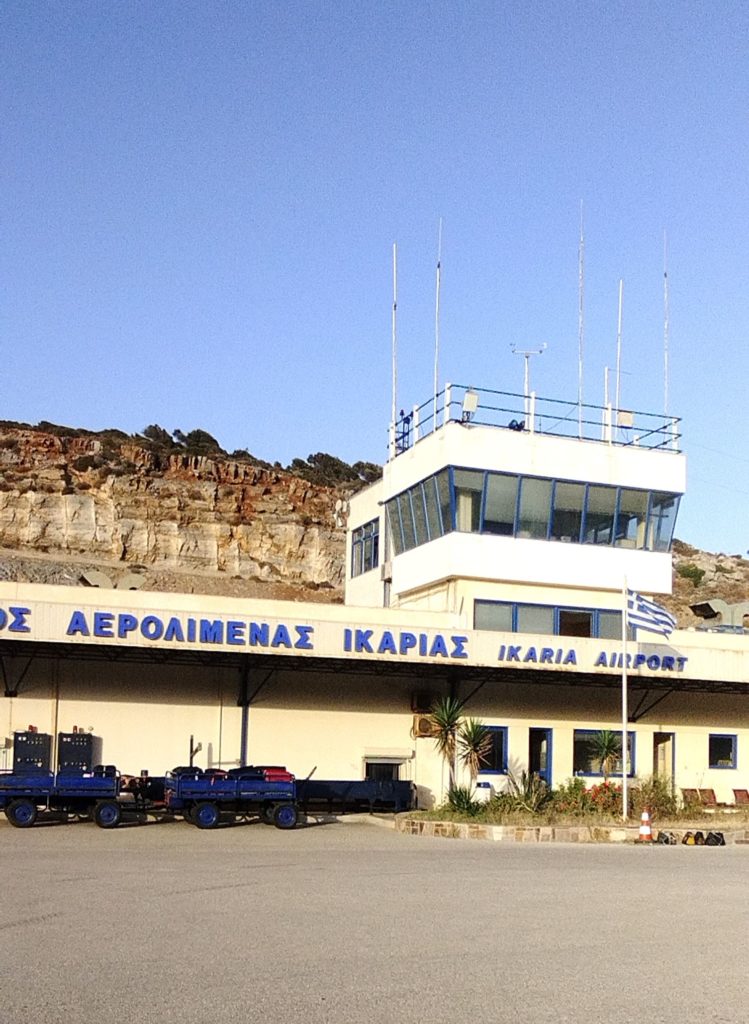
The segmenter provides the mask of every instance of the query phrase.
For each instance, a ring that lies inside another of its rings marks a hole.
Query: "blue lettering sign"
[[[249,627],[249,638],[248,642],[250,646],[258,646],[269,647],[269,627],[267,623],[258,624],[254,622],[250,622]]]
[[[210,643],[219,644],[223,642],[223,629],[224,625],[221,620],[214,620],[200,619],[200,643]]]
[[[354,633],[354,649],[356,653],[366,652],[367,653],[373,653],[373,649],[370,643],[373,631],[371,630],[366,630],[356,629]]]
[[[288,629],[284,624],[279,624],[276,629],[271,643],[271,647],[276,648],[282,646],[290,649],[293,645],[291,639]]]
[[[295,628],[298,638],[294,646],[297,649],[314,650],[314,645],[311,640],[311,636],[314,631],[313,627],[306,625],[296,625]]]
[[[94,636],[109,638],[114,638],[113,628],[114,614],[106,612],[94,612],[94,625],[93,630]]]
[[[179,642],[184,642],[184,634],[182,625],[179,619],[175,617],[172,617],[167,624],[164,633],[164,641],[171,641],[175,640]]]
[[[384,653],[397,654],[397,649],[395,641],[391,632],[389,631],[384,631],[381,638],[377,651],[380,654]]]
[[[154,615],[149,615],[142,620],[140,628],[141,633],[146,639],[153,640],[157,640],[162,637],[164,630],[163,622],[160,618]]]
[[[231,620],[226,623],[226,642],[229,644],[240,645],[244,644],[244,634],[246,627],[242,621]]]
[[[437,634],[434,638],[429,653],[431,658],[439,656],[444,657],[448,656],[447,646],[445,641],[441,634]]]
[[[78,634],[85,636],[91,636],[85,615],[82,611],[73,611],[70,622],[66,631],[66,635],[71,636]]]
[[[117,634],[118,638],[125,639],[128,633],[134,631],[138,626],[137,618],[131,614],[123,613],[118,616],[118,623]]]
[[[32,613],[29,608],[14,607],[10,606],[9,611],[13,617],[8,627],[8,631],[30,633],[30,628],[26,623],[26,617]]]
[[[467,658],[468,654],[465,649],[465,645],[468,641],[468,636],[457,636],[453,635],[451,638],[453,645],[453,650],[451,654],[451,658]]]

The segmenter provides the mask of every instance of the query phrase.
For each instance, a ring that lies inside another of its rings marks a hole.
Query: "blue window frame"
[[[449,466],[389,499],[387,505],[395,555],[452,531],[500,535],[509,537],[611,546],[666,552],[670,551],[679,501],[679,495],[610,485],[486,471]]]
[[[479,770],[479,775],[498,775],[507,773],[508,759],[508,728],[504,726],[485,726],[491,738],[491,746],[485,757],[482,765]]]
[[[708,760],[710,769],[735,769],[737,765],[737,734],[710,734],[708,740]]]
[[[621,737],[620,730],[575,729],[573,736],[573,772],[575,776],[603,777],[604,773],[602,764],[595,749],[595,738],[601,731],[610,731]],[[627,734],[627,760],[628,764],[627,777],[634,777],[635,755],[635,733],[630,730]],[[623,767],[620,754],[609,767],[608,775],[612,777],[621,776]]]
[[[527,633],[609,639],[621,639],[621,611],[606,609],[590,609],[562,606],[551,606],[519,603],[476,600],[474,604],[474,629],[502,632]]]
[[[356,577],[377,567],[379,563],[379,519],[375,519],[352,531],[351,572],[352,577]]]

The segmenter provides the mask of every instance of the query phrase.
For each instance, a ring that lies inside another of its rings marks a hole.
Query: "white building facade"
[[[296,775],[331,779],[398,778],[415,782],[422,807],[444,799],[447,772],[429,733],[427,714],[435,698],[451,693],[491,730],[492,748],[480,779],[501,790],[510,771],[530,770],[555,786],[576,775],[592,784],[602,776],[589,740],[600,729],[621,729],[623,667],[626,671],[629,761],[632,776],[661,775],[677,788],[711,789],[726,803],[749,784],[749,649],[744,634],[677,630],[667,638],[622,627],[626,587],[656,597],[671,592],[671,541],[686,474],[675,423],[635,413],[618,413],[463,388],[447,388],[434,416],[417,409],[392,427],[390,456],[380,480],[352,498],[348,515],[346,602],[342,606],[0,583],[0,650],[4,687],[0,718],[6,768],[12,764],[9,738],[30,726],[53,735],[80,729],[103,737],[103,759],[130,774],[158,774],[184,763],[199,744],[203,767],[231,767],[245,763],[285,763]]]

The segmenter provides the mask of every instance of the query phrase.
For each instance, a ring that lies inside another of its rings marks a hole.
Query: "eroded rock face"
[[[131,442],[104,445],[97,437],[62,437],[37,431],[6,429],[0,431],[0,548],[72,555],[147,566],[219,572],[264,580],[280,580],[341,588],[343,580],[344,534],[334,526],[333,512],[337,494],[333,489],[317,487],[283,471],[225,459],[196,456],[159,454]]]

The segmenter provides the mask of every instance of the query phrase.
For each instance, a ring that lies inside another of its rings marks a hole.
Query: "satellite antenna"
[[[667,417],[669,413],[669,332],[670,328],[669,315],[669,294],[667,264],[667,235],[665,229],[663,235],[664,241],[664,358],[664,413]]]
[[[582,416],[583,396],[583,362],[584,340],[584,236],[583,199],[580,203],[580,233],[578,259],[578,282],[579,290],[578,313],[578,422],[579,438],[583,436]]]
[[[438,250],[436,272],[436,294],[435,317],[435,349],[434,372],[434,395],[433,418],[433,430],[436,431],[437,427],[437,410],[439,387],[439,372],[440,316],[441,259],[442,239],[442,217],[439,221],[438,238]]]
[[[547,343],[542,343],[539,348],[530,350],[519,350],[514,343],[511,347],[511,352],[524,357],[524,409],[526,420],[529,420],[530,406],[530,386],[529,363],[531,357],[535,355],[541,355],[547,348]]]

